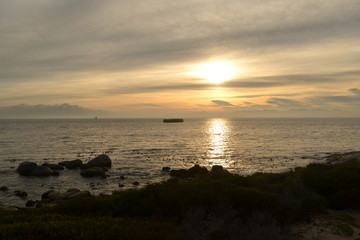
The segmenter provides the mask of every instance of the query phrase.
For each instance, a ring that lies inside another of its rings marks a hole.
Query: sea
[[[0,191],[0,204],[22,206],[29,200],[40,200],[42,193],[50,189],[65,191],[70,188],[77,188],[90,191],[93,195],[107,194],[124,189],[141,187],[151,183],[166,181],[170,175],[162,170],[163,166],[173,169],[188,168],[196,164],[210,168],[214,165],[221,165],[232,173],[248,175],[258,172],[283,172],[315,162],[324,162],[326,156],[335,153],[341,153],[360,150],[360,118],[348,119],[235,119],[215,118],[213,119],[186,119],[181,123],[163,123],[162,119],[56,119],[0,120],[0,186],[7,186],[9,191]],[[61,161],[80,159],[86,162],[101,154],[107,154],[112,160],[113,164],[106,179],[81,177],[78,170],[63,170],[58,177],[25,177],[18,174],[16,169],[21,162],[30,161],[38,163],[57,163]],[[27,191],[27,198],[20,198],[13,193],[17,190]],[[139,186],[132,185],[133,181],[139,181]]]

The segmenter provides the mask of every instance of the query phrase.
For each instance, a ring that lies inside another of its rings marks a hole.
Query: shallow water
[[[84,119],[82,120],[0,120],[0,185],[8,186],[9,192],[0,192],[0,203],[22,205],[28,199],[40,199],[41,194],[51,188],[62,190],[72,187],[88,190],[95,194],[112,192],[119,189],[119,184],[124,184],[126,188],[130,188],[133,181],[139,181],[141,185],[168,179],[168,175],[161,173],[162,166],[174,168],[187,168],[196,163],[209,167],[218,163],[232,172],[246,175],[257,171],[274,172],[285,171],[298,166],[303,166],[311,162],[322,161],[324,156],[330,153],[360,150],[360,119],[185,119],[185,123],[162,123],[162,119]],[[102,153],[108,154],[114,162],[108,179],[83,179],[76,170],[67,170],[60,172],[60,177],[37,178],[19,176],[15,170],[22,161],[34,161],[40,164],[45,162],[54,163],[65,160],[81,159],[86,161]],[[27,191],[29,195],[25,200],[13,195],[13,191],[18,189]],[[126,180],[121,180],[119,176],[125,176]]]

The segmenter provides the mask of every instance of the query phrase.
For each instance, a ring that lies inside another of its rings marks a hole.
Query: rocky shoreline
[[[43,163],[40,167],[36,162],[21,162],[16,170],[20,175],[28,177],[38,177],[46,179],[46,177],[55,177],[60,175],[62,170],[66,169],[73,170],[80,170],[80,176],[87,178],[105,178],[109,175],[106,174],[112,165],[112,161],[109,156],[105,154],[102,154],[85,163],[81,160],[63,161],[56,164]],[[43,193],[40,199],[33,200],[31,199],[26,201],[25,206],[5,205],[0,205],[0,211],[15,210],[22,210],[35,207],[38,208],[46,206],[52,206],[58,204],[59,202],[79,197],[81,198],[94,197],[89,191],[85,190],[83,191],[77,188],[70,188],[65,191],[61,191],[53,189],[48,190]],[[219,165],[214,165],[210,171],[205,167],[195,164],[194,166],[188,169],[172,169],[169,167],[164,167],[160,170],[165,174],[169,174],[168,182],[182,182],[198,176],[203,176],[207,174],[217,174],[230,173]],[[356,151],[352,152],[339,154],[332,154],[326,157],[325,164],[343,164],[360,162],[360,151]],[[27,192],[20,190],[13,190],[13,194],[25,200],[27,197]],[[5,192],[12,191],[6,186],[1,186],[0,191]],[[139,181],[133,181],[132,186],[139,186]],[[119,189],[124,188],[123,184],[119,183]],[[125,179],[125,177],[121,175],[120,179]],[[105,195],[101,193],[100,196]]]

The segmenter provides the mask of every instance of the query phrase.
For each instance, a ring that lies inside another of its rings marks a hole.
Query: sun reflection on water
[[[229,160],[227,155],[228,146],[229,124],[226,119],[211,119],[208,123],[208,130],[209,142],[207,154],[207,158],[210,165],[221,165],[224,167],[228,167],[229,164],[228,161]]]

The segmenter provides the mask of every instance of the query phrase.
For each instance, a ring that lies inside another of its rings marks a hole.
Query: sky
[[[119,117],[129,118],[182,117],[360,117],[360,0],[195,0],[170,1],[162,0],[0,0],[0,118]]]

